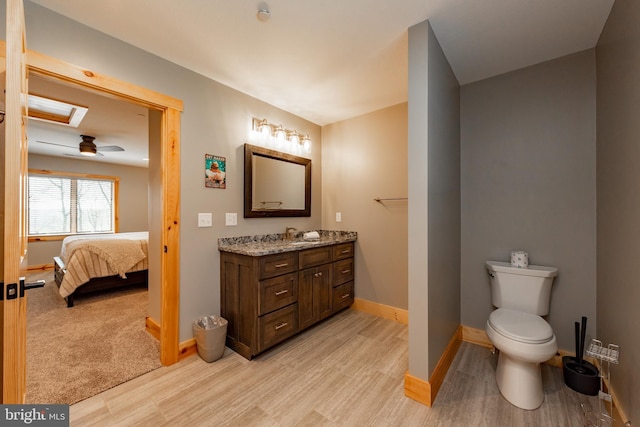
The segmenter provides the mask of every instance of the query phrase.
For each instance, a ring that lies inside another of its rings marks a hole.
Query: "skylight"
[[[62,101],[44,97],[33,94],[28,94],[28,116],[33,119],[44,121],[77,128],[88,111],[88,107],[72,104]]]

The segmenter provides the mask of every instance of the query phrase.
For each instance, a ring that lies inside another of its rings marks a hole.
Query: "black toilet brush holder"
[[[598,395],[600,388],[600,376],[597,367],[583,359],[587,318],[582,316],[582,325],[575,321],[575,333],[576,357],[566,356],[562,357],[563,367],[563,376],[565,384],[573,390],[583,394],[593,396]]]
[[[573,390],[583,394],[593,396],[598,395],[600,388],[600,380],[599,371],[595,365],[583,360],[581,365],[577,359],[577,358],[570,356],[565,356],[562,358],[563,366],[563,376],[565,384]]]

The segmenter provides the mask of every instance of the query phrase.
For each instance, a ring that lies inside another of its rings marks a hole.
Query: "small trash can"
[[[197,351],[201,358],[207,362],[212,362],[220,358],[224,354],[228,321],[220,316],[214,315],[199,318],[193,322],[193,334],[197,344]]]

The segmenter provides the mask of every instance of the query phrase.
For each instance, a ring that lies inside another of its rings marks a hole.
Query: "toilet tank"
[[[492,304],[498,308],[507,308],[543,316],[549,314],[551,285],[557,273],[557,268],[553,267],[530,265],[526,268],[520,268],[512,267],[510,263],[494,261],[486,261],[486,267],[489,273],[492,299]]]

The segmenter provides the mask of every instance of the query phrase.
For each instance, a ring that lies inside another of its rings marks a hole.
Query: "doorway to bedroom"
[[[147,121],[149,128],[149,141],[155,141],[155,147],[150,147],[149,174],[149,194],[148,219],[150,258],[150,316],[147,323],[147,329],[160,339],[159,362],[163,365],[170,365],[178,361],[178,290],[179,286],[178,261],[179,224],[175,215],[179,210],[179,146],[181,101],[99,75],[85,70],[80,71],[75,67],[41,55],[34,54],[29,56],[29,61],[30,70],[35,79],[42,77],[70,87],[79,88],[140,106],[149,113],[143,119]]]
[[[29,138],[29,170],[28,203],[29,267],[31,271],[42,270],[28,275],[28,282],[45,279],[45,287],[29,291],[27,305],[27,403],[74,403],[160,367],[159,341],[145,331],[146,317],[154,318],[149,309],[149,294],[147,290],[149,217],[155,212],[148,208],[150,171],[156,166],[149,159],[150,136],[158,133],[160,125],[150,123],[150,113],[148,108],[88,91],[33,74],[29,79],[29,93],[37,95],[40,103],[56,101],[86,109],[81,119],[73,119],[72,125],[45,120],[43,111],[30,110],[27,131]],[[79,149],[86,138],[80,135],[92,135],[97,149],[96,156],[85,156]],[[123,281],[106,261],[124,265],[127,279]],[[101,258],[95,250],[110,250],[109,258]],[[52,259],[56,265],[56,281],[51,268]],[[75,305],[68,309],[63,297]],[[93,246],[77,247],[82,241]],[[47,104],[35,106],[47,110]]]

